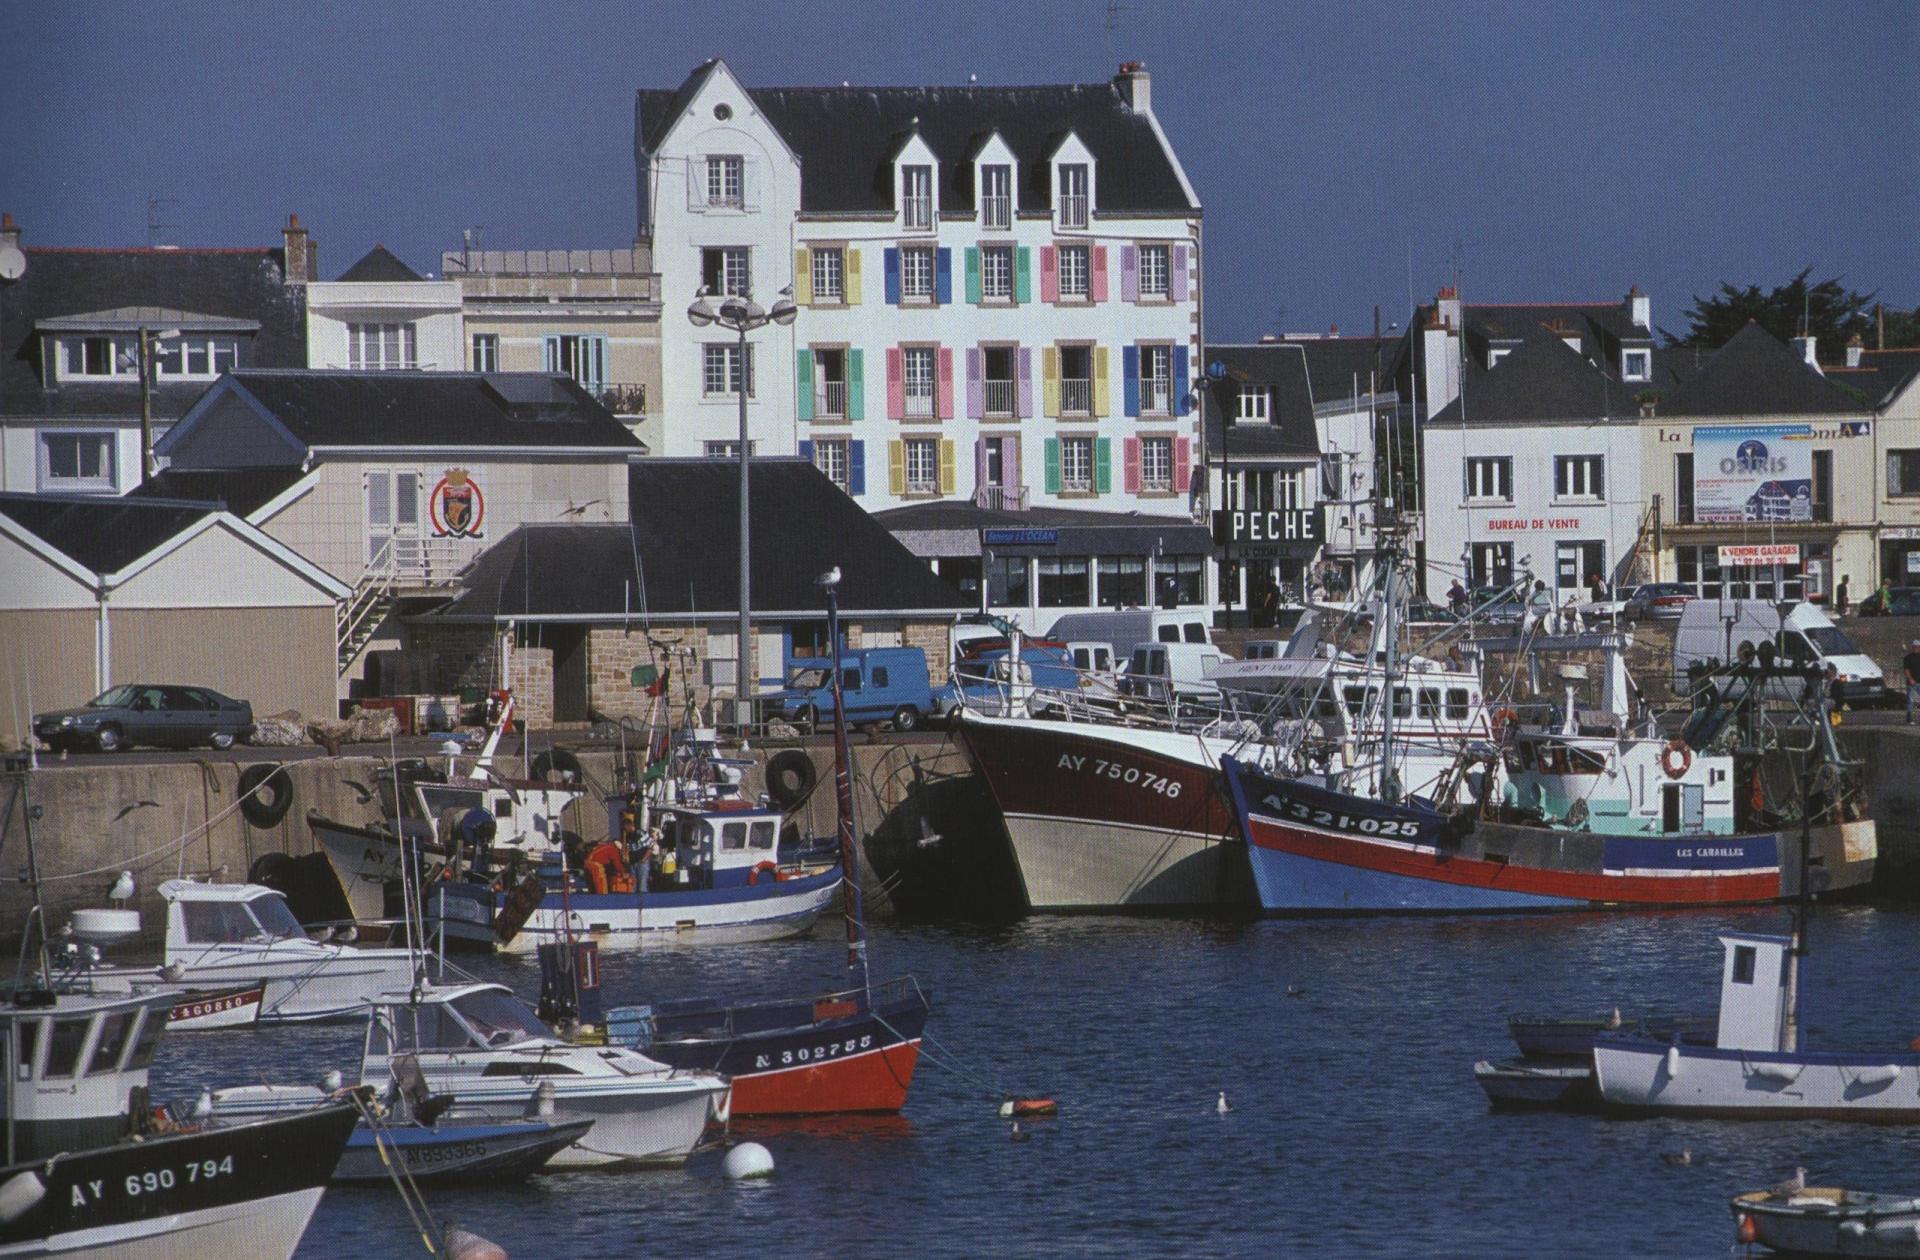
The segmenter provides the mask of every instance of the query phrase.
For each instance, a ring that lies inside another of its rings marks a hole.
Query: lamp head
[[[697,327],[706,327],[715,322],[718,313],[707,288],[703,285],[697,292],[694,302],[689,306],[687,313],[689,320]]]
[[[719,306],[719,319],[728,326],[736,329],[757,327],[764,322],[764,311],[755,302],[735,294],[724,299]]]
[[[794,321],[797,314],[797,308],[793,298],[793,286],[789,285],[781,289],[778,297],[768,313],[768,319],[781,326],[790,326]]]

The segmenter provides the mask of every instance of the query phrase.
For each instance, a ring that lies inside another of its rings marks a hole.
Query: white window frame
[[[1171,289],[1170,280],[1172,264],[1172,246],[1165,243],[1141,244],[1138,253],[1138,293],[1141,300],[1169,300]]]
[[[708,255],[719,255],[719,290],[714,296],[751,296],[751,252],[748,246],[708,246],[701,249],[700,273],[702,284],[707,285]]]
[[[929,346],[907,346],[902,348],[902,394],[904,416],[915,418],[932,418],[936,412],[935,404],[938,366],[936,348]]]
[[[908,230],[932,230],[935,209],[933,199],[933,172],[931,164],[905,164],[901,168],[901,211],[903,227]]]
[[[36,436],[37,484],[39,491],[85,493],[117,491],[118,435],[111,429],[56,428],[40,430]],[[101,469],[96,475],[88,476],[83,473],[73,476],[56,475],[53,470],[51,442],[56,439],[73,441],[76,457],[86,446],[96,444],[101,457]]]
[[[738,439],[707,440],[703,445],[703,452],[706,457],[720,459],[737,459]],[[758,439],[749,439],[749,456],[758,458]]]
[[[1604,501],[1605,478],[1604,471],[1605,457],[1599,454],[1554,455],[1553,462],[1553,497],[1555,502],[1570,502],[1591,503]]]
[[[1078,302],[1090,300],[1091,294],[1090,282],[1092,246],[1083,244],[1057,246],[1057,280],[1058,296],[1060,300]],[[1076,273],[1071,285],[1069,281],[1069,258],[1074,260]]]
[[[1652,350],[1643,348],[1622,350],[1622,380],[1640,382],[1650,380],[1652,376]]]
[[[1242,384],[1238,389],[1235,423],[1270,423],[1271,409],[1271,392],[1265,385]]]
[[[900,293],[902,302],[931,303],[935,296],[937,261],[934,247],[926,245],[907,245],[900,248]]]
[[[811,281],[812,301],[817,304],[836,304],[844,301],[844,250],[839,246],[813,247],[811,254]]]
[[[1090,169],[1087,163],[1061,163],[1056,167],[1059,177],[1059,195],[1057,201],[1057,209],[1060,225],[1067,228],[1086,228],[1090,214]]]
[[[393,322],[355,322],[347,324],[348,368],[357,371],[406,370],[417,369],[417,332],[413,321]]]
[[[1061,492],[1069,494],[1091,494],[1096,490],[1094,448],[1095,438],[1091,436],[1063,436],[1060,440],[1060,480]]]
[[[476,333],[471,336],[470,350],[472,370],[476,372],[499,372],[499,333]]]
[[[909,495],[939,494],[939,438],[904,438],[903,459],[905,492]]]
[[[1146,436],[1141,439],[1140,454],[1140,490],[1146,493],[1171,493],[1174,488],[1174,439],[1169,436]]]
[[[981,277],[981,294],[983,302],[1005,303],[1013,301],[1015,293],[1015,258],[1013,245],[987,245],[981,247],[980,257]]]
[[[982,227],[991,230],[1006,230],[1011,228],[1013,217],[1013,186],[1011,165],[1003,163],[989,163],[980,165],[980,205]]]
[[[736,342],[717,342],[703,344],[703,366],[702,377],[703,399],[736,398],[740,380],[740,373],[735,361],[739,347]],[[745,382],[748,398],[754,397],[754,362],[753,347],[749,344],[745,360]]]
[[[1513,504],[1513,462],[1511,456],[1470,456],[1465,459],[1465,475],[1466,502],[1476,504]]]
[[[57,342],[57,359],[56,374],[59,380],[89,381],[106,381],[118,379],[138,379],[136,338],[102,333],[60,337]],[[105,342],[109,346],[104,372],[91,373],[84,371],[85,345],[89,342]]]
[[[744,209],[745,171],[745,156],[729,154],[711,154],[705,158],[705,175],[707,192],[706,203],[709,207]]]
[[[239,338],[209,334],[182,334],[176,337],[153,340],[152,357],[156,379],[181,380],[212,380],[238,365]],[[128,353],[137,355],[137,346],[130,344]],[[137,376],[137,365],[129,374]]]
[[[1149,343],[1139,347],[1139,368],[1140,410],[1143,414],[1168,415],[1172,413],[1172,347],[1163,343]]]
[[[850,493],[850,449],[847,439],[815,439],[813,449],[815,467],[839,488]]]

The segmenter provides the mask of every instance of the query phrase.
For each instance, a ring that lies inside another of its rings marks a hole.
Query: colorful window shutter
[[[956,487],[956,443],[951,439],[941,439],[939,447],[939,480],[941,494],[947,496],[954,495]]]
[[[1190,412],[1189,392],[1189,353],[1186,347],[1177,345],[1172,352],[1173,370],[1174,411],[1176,415],[1184,416]]]
[[[814,443],[809,440],[801,440],[798,445],[800,457],[809,462],[813,462],[814,452]]]
[[[1124,414],[1129,417],[1137,417],[1140,413],[1139,348],[1134,345],[1123,346],[1123,392]]]
[[[1015,254],[1015,295],[1017,303],[1028,303],[1032,301],[1031,288],[1030,247],[1017,247]]]
[[[1031,349],[1023,346],[1018,352],[1016,373],[1017,377],[1017,392],[1016,417],[1022,419],[1030,418],[1033,414],[1032,395],[1032,381],[1033,377]]]
[[[902,420],[904,413],[904,391],[902,351],[897,347],[889,347],[886,352],[888,418],[895,420]]]
[[[1187,300],[1189,284],[1188,270],[1189,248],[1184,245],[1175,245],[1171,252],[1172,263],[1169,281],[1169,291],[1172,302],[1183,302]]]
[[[1123,491],[1129,494],[1139,494],[1141,487],[1141,440],[1137,437],[1130,436],[1123,439]]]
[[[1091,271],[1090,284],[1091,300],[1097,303],[1106,301],[1108,297],[1108,283],[1107,276],[1108,254],[1107,246],[1095,245],[1091,252]]]
[[[1044,451],[1044,487],[1046,493],[1056,495],[1061,492],[1061,462],[1060,439],[1050,437],[1045,440]]]
[[[889,492],[896,497],[904,496],[905,490],[904,446],[902,440],[890,440],[888,444]]]
[[[1126,302],[1138,302],[1139,292],[1138,247],[1126,244],[1121,251],[1121,299]]]
[[[847,352],[847,385],[846,418],[852,422],[864,419],[864,357],[862,349],[854,348]]]
[[[991,439],[982,437],[975,440],[975,483],[976,489],[985,486],[987,479],[987,444]]]
[[[814,418],[813,353],[811,349],[803,348],[796,351],[796,413],[799,420],[810,421]]]
[[[884,249],[884,295],[886,303],[892,305],[899,305],[901,296],[900,252],[896,246]]]
[[[1095,478],[1097,491],[1103,495],[1111,492],[1111,439],[1101,436],[1095,440]]]
[[[952,418],[954,414],[954,394],[952,349],[943,347],[937,351],[936,404],[936,413],[940,419]]]
[[[1051,303],[1058,301],[1057,251],[1054,247],[1047,246],[1041,248],[1041,301]]]
[[[1043,348],[1042,355],[1043,377],[1043,404],[1044,414],[1050,417],[1057,417],[1060,412],[1060,382],[1059,353],[1057,347],[1049,346]]]
[[[865,494],[865,472],[864,441],[856,440],[849,443],[848,477],[850,495],[860,496]]]
[[[1092,352],[1093,390],[1094,414],[1104,416],[1110,412],[1110,395],[1108,379],[1110,366],[1108,348],[1103,346],[1095,346]]]
[[[861,267],[861,250],[854,246],[847,246],[844,257],[843,300],[847,305],[856,305],[861,303],[862,276]]]
[[[966,383],[967,415],[976,420],[982,418],[984,414],[982,377],[982,355],[979,347],[970,347],[965,350],[966,366]]]
[[[1176,439],[1174,445],[1174,489],[1180,493],[1187,493],[1190,487],[1191,473],[1191,439],[1183,437]]]
[[[935,301],[937,305],[949,305],[952,301],[952,283],[951,248],[941,248],[936,251],[936,268]]]
[[[810,250],[805,248],[795,249],[794,275],[793,276],[795,303],[803,306],[812,304],[811,269]]]
[[[1021,474],[1022,461],[1021,456],[1023,441],[1018,435],[1001,439],[1003,456],[1003,480],[1008,487],[1017,488],[1023,485]]]
[[[978,247],[966,247],[965,252],[965,299],[967,303],[977,305],[982,302],[981,269],[980,251]]]

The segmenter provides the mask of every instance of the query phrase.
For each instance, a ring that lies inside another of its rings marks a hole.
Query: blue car
[[[915,730],[923,717],[936,710],[925,653],[919,648],[874,648],[846,652],[839,658],[848,722],[890,720],[896,731]],[[792,663],[788,686],[772,697],[778,701],[781,718],[809,733],[834,717],[834,701],[827,659],[798,659]]]
[[[961,706],[990,716],[1002,716],[1005,705],[1004,664],[1010,652],[1003,648],[963,660],[956,665],[953,679],[934,693],[935,711],[948,718]],[[1064,650],[1051,647],[1029,647],[1022,650],[1021,660],[1033,688],[1054,691],[1077,691],[1081,676]]]

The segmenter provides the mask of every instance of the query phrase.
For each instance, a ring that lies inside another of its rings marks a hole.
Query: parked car
[[[871,648],[844,653],[839,660],[847,719],[853,722],[890,719],[895,729],[903,732],[915,729],[923,716],[935,710],[926,656],[920,648]],[[796,660],[786,688],[776,694],[782,719],[810,732],[833,717],[834,705],[829,662],[825,658]]]
[[[1134,645],[1144,642],[1208,644],[1212,642],[1208,614],[1155,609],[1129,609],[1066,614],[1056,619],[1047,632],[1047,640],[1063,642],[1101,641],[1108,644],[1117,658],[1132,651]]]
[[[956,666],[952,680],[933,692],[933,712],[947,718],[964,703],[965,707],[988,716],[1005,716],[1009,651],[1003,649],[964,660]],[[1080,674],[1061,649],[1048,646],[1024,648],[1021,653],[1022,683],[1046,691],[1076,691],[1080,684]],[[1049,707],[1042,696],[1030,709],[1042,711]]]
[[[1629,620],[1636,621],[1649,618],[1660,620],[1681,620],[1687,606],[1697,598],[1692,589],[1684,584],[1672,582],[1645,583],[1635,588],[1633,596],[1628,603],[1627,615]]]
[[[1622,584],[1614,589],[1608,597],[1597,600],[1588,599],[1578,604],[1577,609],[1581,617],[1588,623],[1601,622],[1617,622],[1623,624],[1632,622],[1636,616],[1633,606],[1633,598],[1639,587],[1631,584]]]
[[[42,742],[59,751],[93,748],[106,753],[134,745],[183,748],[206,744],[222,750],[251,735],[254,723],[250,704],[201,687],[137,683],[115,686],[81,706],[35,715],[32,732]]]
[[[1492,626],[1518,625],[1525,619],[1526,603],[1517,590],[1504,587],[1474,587],[1469,593],[1474,620]]]
[[[1898,586],[1886,591],[1886,607],[1882,607],[1882,592],[1877,590],[1867,597],[1859,607],[1859,616],[1891,615],[1896,616],[1920,615],[1920,586]]]

